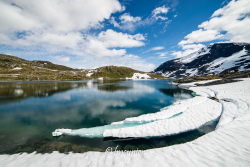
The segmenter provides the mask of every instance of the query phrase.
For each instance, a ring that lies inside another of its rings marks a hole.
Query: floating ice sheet
[[[64,129],[57,129],[53,132],[53,136],[63,135],[61,134],[88,137],[118,137],[122,138],[131,137],[144,137],[163,136],[167,136],[185,132],[196,129],[211,121],[216,120],[220,115],[222,111],[222,107],[220,103],[205,97],[198,96],[191,99],[185,100],[178,102],[174,103],[173,105],[163,109],[156,113],[147,114],[136,117],[128,118],[123,121],[117,122],[111,123],[113,124],[98,127],[77,129],[76,130]]]

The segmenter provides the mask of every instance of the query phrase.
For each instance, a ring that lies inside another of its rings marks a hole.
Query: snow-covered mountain
[[[250,43],[215,43],[203,48],[196,52],[184,57],[171,60],[165,62],[155,69],[154,72],[169,77],[182,77],[191,76],[208,75],[240,71],[250,70]]]

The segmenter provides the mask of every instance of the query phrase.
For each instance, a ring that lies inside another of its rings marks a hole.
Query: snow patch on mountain
[[[205,47],[196,52],[193,53],[184,57],[179,59],[178,61],[182,62],[183,63],[189,63],[201,56],[205,54],[208,54],[210,51],[210,47],[208,46],[209,47]]]
[[[242,55],[243,56],[247,54],[247,51],[244,47],[244,49],[226,58],[219,58],[215,60],[211,63],[210,62],[208,70],[211,72],[219,73],[225,70],[225,69],[229,69],[235,67],[237,63],[238,63],[242,60],[250,60],[250,56],[245,58],[246,59],[242,59]]]
[[[130,78],[125,78],[127,79],[138,80],[147,79],[151,79],[151,78],[148,74],[138,73],[134,73],[132,77]]]
[[[194,68],[190,69],[188,69],[186,70],[186,74],[188,74],[190,76],[195,76],[197,74],[198,70]]]
[[[223,73],[234,72],[242,71],[250,69],[250,44],[246,43],[215,43],[203,48],[200,50],[185,57],[167,61],[162,64],[154,70],[155,73],[160,74],[167,77],[175,77],[179,78],[192,76],[211,75]]]
[[[24,69],[20,67],[16,67],[11,70],[19,70]]]

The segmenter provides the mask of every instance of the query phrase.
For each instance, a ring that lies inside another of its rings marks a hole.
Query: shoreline
[[[223,112],[218,124],[216,130],[209,133],[188,143],[180,144],[167,147],[152,149],[143,151],[143,153],[137,156],[129,155],[121,155],[117,153],[111,153],[89,152],[81,154],[77,153],[71,153],[67,155],[56,152],[49,154],[37,154],[33,153],[29,154],[25,153],[21,154],[7,155],[0,155],[0,162],[1,166],[13,166],[17,165],[22,166],[27,166],[24,164],[31,164],[34,166],[56,166],[63,165],[67,166],[72,163],[81,166],[87,166],[91,164],[91,166],[117,166],[124,164],[124,166],[173,166],[171,165],[180,166],[186,165],[197,166],[225,166],[229,165],[238,166],[250,166],[250,142],[248,142],[250,135],[250,113],[249,109],[250,103],[250,79],[248,78],[238,82],[209,86],[190,87],[189,89],[206,98],[216,97],[223,106]],[[40,159],[44,159],[48,160],[46,163]]]

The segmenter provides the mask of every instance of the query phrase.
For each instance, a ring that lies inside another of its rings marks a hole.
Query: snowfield
[[[148,74],[138,73],[134,73],[132,77],[130,78],[125,78],[127,79],[138,80],[147,79],[151,79],[151,78]]]
[[[185,131],[189,129],[198,128],[206,122],[213,120],[219,117],[220,119],[215,131],[211,132],[196,139],[190,142],[162,148],[157,148],[135,153],[129,152],[98,152],[76,153],[64,154],[56,152],[49,154],[35,154],[37,153],[28,154],[0,155],[0,167],[29,166],[49,167],[66,166],[64,167],[72,166],[76,167],[91,166],[109,167],[114,166],[144,167],[161,166],[238,166],[250,166],[250,79],[248,78],[238,82],[202,87],[196,87],[191,84],[185,86],[199,94],[200,96],[178,102],[171,106],[163,109],[158,113],[139,116],[140,117],[128,118],[121,122],[117,122],[110,125],[116,126],[130,122],[144,122],[143,124],[132,127],[117,128],[104,130],[104,135],[113,136],[135,136],[140,135],[148,136],[156,134],[159,135],[166,135],[173,134]],[[209,99],[212,97],[217,98],[219,102]],[[67,130],[70,134],[73,130]],[[175,114],[183,112],[177,115]]]
[[[201,49],[188,55],[178,58],[171,60],[166,61],[154,70],[154,72],[161,74],[167,77],[174,77],[174,78],[178,77],[208,75],[212,75],[219,74],[224,72],[228,72],[245,71],[250,69],[250,43],[224,42],[220,42],[218,43],[214,43],[207,46],[198,46],[202,48]]]

